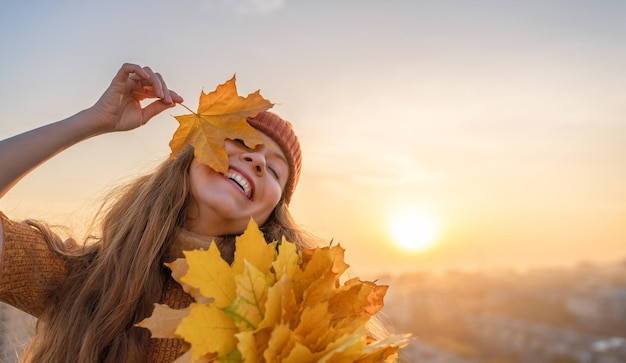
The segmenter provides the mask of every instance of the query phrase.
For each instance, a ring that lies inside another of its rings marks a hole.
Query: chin
[[[221,236],[228,235],[239,235],[243,233],[247,227],[249,219],[243,219],[241,220],[224,222],[217,225],[216,228],[221,233],[217,234]]]

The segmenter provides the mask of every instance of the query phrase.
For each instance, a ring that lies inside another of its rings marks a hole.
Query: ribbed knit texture
[[[0,218],[2,222],[4,231],[4,242],[0,274],[0,300],[36,317],[40,316],[46,305],[48,293],[62,284],[67,275],[67,270],[63,257],[49,249],[47,244],[40,233],[26,224],[9,220],[1,211]],[[146,360],[147,363],[170,363],[180,356],[183,343],[182,339],[150,339]],[[194,299],[184,291],[180,285],[170,278],[165,289],[161,304],[166,304],[172,308],[179,309],[189,306]]]
[[[301,148],[297,137],[294,132],[292,125],[288,121],[284,120],[279,116],[270,112],[262,112],[253,118],[247,118],[248,123],[256,129],[264,133],[277,143],[283,152],[288,162],[290,170],[289,178],[284,191],[285,197],[285,201],[288,205],[290,201],[298,181],[300,174],[302,162]]]
[[[67,271],[64,259],[58,254],[50,250],[39,231],[23,223],[11,221],[0,211],[0,216],[3,224],[4,234],[4,240],[0,276],[0,300],[36,317],[43,312],[47,298],[52,290],[61,285],[67,276]]]
[[[146,362],[153,363],[168,363],[172,362],[181,355],[184,341],[181,339],[151,339],[148,349],[148,358]],[[171,278],[168,281],[163,299],[160,303],[165,304],[174,309],[182,309],[187,307],[193,302],[193,298],[185,292],[180,285]]]

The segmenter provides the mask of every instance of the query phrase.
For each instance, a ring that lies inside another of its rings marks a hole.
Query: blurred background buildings
[[[522,272],[510,270],[488,271],[450,271],[441,274],[417,273],[378,277],[378,283],[390,285],[382,315],[393,332],[414,334],[410,345],[402,350],[400,363],[626,363],[626,261],[621,263],[598,265],[583,263],[573,268],[539,269]],[[0,362],[14,363],[26,344],[34,327],[34,319],[5,304],[0,304]]]
[[[383,311],[393,331],[413,333],[414,341],[404,350],[401,362],[438,363],[467,363],[471,362],[504,363],[609,363],[626,362],[626,261],[608,265],[579,264],[576,268],[538,269],[524,272],[508,271],[478,271],[472,272],[452,271],[439,275],[419,273],[380,278],[379,282],[390,286]]]

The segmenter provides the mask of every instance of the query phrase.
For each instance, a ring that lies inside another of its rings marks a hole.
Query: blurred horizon
[[[429,272],[406,272],[395,275],[383,275],[378,277],[376,284],[389,286],[384,298],[384,306],[378,317],[392,334],[411,334],[409,345],[400,350],[399,363],[417,362],[424,363],[626,363],[626,260],[615,264],[582,264],[573,268],[536,269],[523,272],[515,271],[450,271],[440,274]],[[22,353],[33,333],[35,319],[27,314],[0,302],[0,362],[17,363],[16,356]]]

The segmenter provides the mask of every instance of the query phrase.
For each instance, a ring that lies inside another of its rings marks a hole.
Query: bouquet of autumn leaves
[[[252,219],[245,232],[236,238],[234,261],[230,264],[223,260],[215,242],[206,250],[184,251],[184,257],[166,265],[171,269],[173,278],[196,300],[188,308],[179,310],[157,303],[152,315],[136,325],[149,329],[153,338],[182,338],[190,348],[175,363],[204,363],[209,362],[244,363],[371,362],[394,362],[398,351],[407,344],[408,335],[391,335],[377,342],[369,336],[367,326],[371,317],[381,310],[387,287],[355,278],[340,283],[340,277],[349,266],[344,262],[344,249],[339,246],[297,250],[295,244],[287,240],[268,242]],[[185,144],[192,144],[197,151],[207,149],[207,138],[202,135],[189,136],[190,132],[203,132],[201,127],[234,131],[237,138],[242,137],[241,131],[215,123],[225,120],[214,116],[252,109],[252,116],[259,112],[255,107],[264,102],[267,109],[273,106],[256,92],[245,98],[237,96],[233,79],[219,86],[214,93],[201,94],[199,112],[178,119],[181,125],[170,144],[174,152]],[[220,157],[220,146],[213,143],[214,150],[209,157]],[[221,169],[213,160],[206,160],[216,170]],[[217,136],[223,141],[228,135]],[[182,129],[188,130],[181,134],[176,134]],[[185,129],[183,122],[189,123]]]

